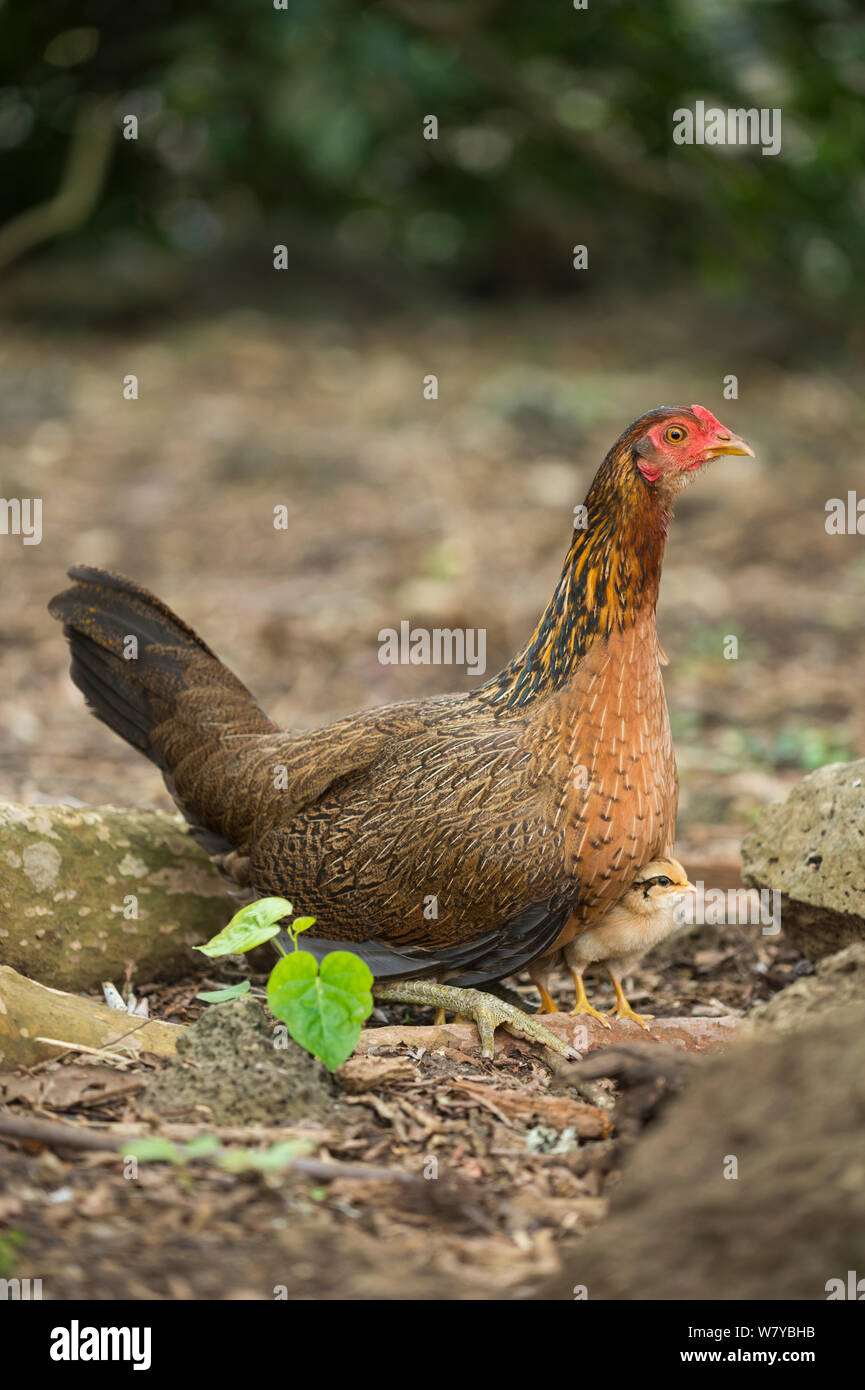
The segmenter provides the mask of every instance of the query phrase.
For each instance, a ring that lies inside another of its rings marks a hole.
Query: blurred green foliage
[[[571,247],[588,245],[590,275],[616,282],[687,271],[704,287],[728,292],[771,284],[781,296],[841,315],[855,312],[864,281],[857,270],[865,253],[865,7],[854,0],[592,0],[580,11],[568,0],[382,0],[371,5],[340,0],[236,0],[182,1],[0,0],[0,148],[3,158],[0,222],[48,199],[59,185],[81,104],[96,95],[110,96],[119,130],[105,184],[87,224],[66,234],[76,248],[133,252],[144,242],[161,243],[180,257],[205,258],[232,245],[258,244],[266,261],[274,241],[310,246],[361,271],[374,264],[414,269],[477,292],[574,285]],[[672,111],[700,100],[722,107],[781,107],[783,151],[774,159],[753,148],[673,145]],[[139,116],[139,140],[119,138],[123,115]],[[422,138],[426,115],[438,116],[439,139]]]
[[[809,772],[830,763],[850,761],[856,754],[844,732],[814,727],[791,726],[781,730],[771,737],[745,734],[742,740],[742,752],[754,763],[776,769],[800,769]]]

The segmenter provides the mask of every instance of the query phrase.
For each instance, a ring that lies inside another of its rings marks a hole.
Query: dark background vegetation
[[[526,288],[565,293],[574,285],[566,249],[579,232],[598,275],[658,284],[672,274],[714,293],[768,292],[808,313],[853,318],[863,290],[858,268],[865,250],[865,11],[848,0],[662,0],[649,4],[609,0],[575,12],[565,0],[536,5],[505,2],[293,0],[280,12],[267,0],[175,4],[170,0],[75,0],[38,6],[7,2],[2,8],[0,139],[7,163],[0,203],[4,221],[54,193],[83,110],[100,97],[118,114],[138,113],[141,139],[115,153],[91,217],[68,236],[67,249],[126,264],[147,249],[205,261],[240,244],[264,248],[268,227],[282,228],[300,258],[380,273],[421,275],[465,293],[495,295]],[[784,115],[783,156],[671,145],[671,111],[698,98],[720,106],[782,107]],[[437,113],[443,129],[437,143],[419,140],[420,119]]]
[[[572,511],[609,443],[632,417],[659,403],[700,401],[753,441],[759,459],[722,461],[682,499],[663,584],[660,631],[672,663],[666,676],[683,779],[681,830],[687,845],[722,835],[733,845],[756,806],[814,765],[865,750],[862,536],[827,537],[824,502],[862,484],[862,256],[865,239],[865,12],[846,0],[658,0],[654,3],[438,3],[293,0],[284,12],[265,0],[15,3],[0,4],[0,265],[4,327],[0,353],[0,492],[44,498],[45,538],[38,548],[0,536],[0,714],[6,727],[0,791],[23,798],[165,802],[156,773],[85,716],[44,604],[75,560],[114,565],[156,589],[215,644],[278,719],[304,725],[363,704],[471,684],[459,671],[379,666],[377,632],[400,621],[487,627],[491,668],[525,638],[557,575]],[[672,112],[695,102],[783,109],[783,152],[673,145]],[[273,532],[272,508],[290,506],[291,530]],[[589,270],[572,270],[574,244],[589,246]],[[125,374],[139,375],[140,400],[122,399]],[[439,375],[439,401],[423,400],[422,378]],[[289,270],[273,270],[274,244],[288,246]],[[439,117],[439,140],[421,138],[425,115]],[[726,635],[739,635],[739,661],[722,658]],[[138,141],[120,136],[126,114],[140,120]],[[723,399],[723,378],[738,376],[739,399]]]

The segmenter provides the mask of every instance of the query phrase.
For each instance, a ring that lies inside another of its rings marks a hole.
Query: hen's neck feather
[[[575,529],[560,579],[548,605],[528,643],[501,672],[477,690],[473,696],[501,710],[520,708],[563,687],[589,648],[612,633],[632,626],[640,614],[655,613],[664,551],[672,510],[672,496],[642,479],[629,449],[620,443],[609,453],[594,479],[585,502],[587,516],[585,529]]]

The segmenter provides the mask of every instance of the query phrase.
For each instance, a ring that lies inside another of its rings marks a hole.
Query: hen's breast
[[[534,776],[550,776],[551,822],[565,834],[565,869],[581,882],[580,906],[557,945],[597,918],[620,897],[640,866],[668,850],[674,837],[678,784],[660,665],[661,657],[652,610],[645,612],[634,625],[593,645],[564,689],[545,705],[536,722]]]

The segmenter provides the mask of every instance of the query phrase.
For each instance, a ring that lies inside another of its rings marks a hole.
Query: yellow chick
[[[584,970],[592,964],[603,964],[614,986],[617,1004],[610,1012],[620,1018],[631,1018],[647,1031],[651,1015],[641,1015],[633,1011],[624,994],[621,981],[649,950],[670,934],[681,923],[676,911],[695,890],[681,864],[671,857],[653,861],[643,867],[626,893],[597,924],[586,929],[555,955],[541,958],[531,966],[529,972],[542,997],[542,1013],[558,1012],[547,987],[550,970],[562,954],[572,973],[576,989],[575,1014],[586,1013],[610,1027],[607,1017],[588,1002],[583,979]]]

